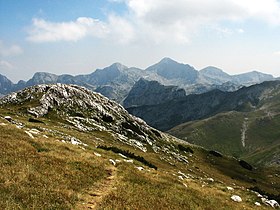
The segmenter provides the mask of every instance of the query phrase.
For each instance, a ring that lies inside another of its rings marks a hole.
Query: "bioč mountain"
[[[3,75],[0,81],[1,85],[0,94],[4,95],[13,91],[17,91],[29,86],[40,84],[53,84],[58,83],[79,85],[98,92],[118,102],[122,102],[128,94],[137,81],[141,78],[151,81],[156,81],[163,85],[170,86],[177,86],[185,90],[187,94],[203,93],[215,89],[219,89],[223,91],[234,91],[244,86],[258,83],[269,80],[274,80],[273,76],[257,72],[253,72],[244,74],[231,76],[227,74],[220,69],[213,67],[208,67],[200,71],[187,64],[179,63],[169,58],[164,58],[159,62],[151,66],[144,70],[133,67],[129,68],[119,63],[115,63],[110,66],[103,69],[98,69],[91,74],[74,76],[70,75],[57,75],[45,72],[37,72],[28,82],[22,81],[16,84],[11,84],[11,81],[7,82],[3,81]]]
[[[119,104],[85,88],[75,85],[57,84],[49,85],[45,84],[30,87],[4,97],[0,99],[0,164],[1,168],[0,179],[0,209],[140,209],[152,209],[156,207],[160,209],[215,209],[220,206],[226,209],[251,209],[258,208],[267,209],[278,206],[280,186],[279,177],[279,169],[275,167],[263,169],[251,165],[246,161],[222,155],[214,151],[208,151],[202,148],[183,141],[148,126],[144,121],[132,116]]]

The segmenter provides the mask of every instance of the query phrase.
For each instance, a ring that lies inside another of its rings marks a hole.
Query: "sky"
[[[48,72],[58,74],[70,74],[75,75],[92,73],[95,69],[107,67],[115,62],[119,62],[129,67],[138,67],[144,69],[153,64],[158,62],[164,57],[169,57],[181,63],[190,64],[198,70],[208,66],[214,66],[222,69],[229,74],[237,74],[255,70],[270,74],[280,77],[280,0],[123,0],[0,0],[0,73],[6,76],[14,82],[31,78],[35,72]]]

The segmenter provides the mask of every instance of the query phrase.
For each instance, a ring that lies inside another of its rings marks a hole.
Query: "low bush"
[[[30,122],[39,123],[45,124],[44,123],[44,122],[37,119],[31,118],[30,117],[28,121]]]
[[[96,147],[107,151],[111,151],[115,153],[121,153],[121,154],[133,159],[137,160],[138,161],[151,168],[153,168],[157,170],[157,167],[153,164],[147,161],[144,157],[136,155],[128,150],[123,150],[119,148],[115,147],[109,147],[100,145]]]
[[[265,195],[270,199],[276,200],[279,204],[280,202],[280,194],[276,195],[277,194],[273,194],[266,192],[265,191],[260,189],[259,187],[255,186],[254,187],[250,187],[249,189],[259,193],[262,195]]]
[[[193,154],[194,152],[190,147],[186,147],[182,145],[179,144],[178,147],[179,150],[182,151],[188,152]]]
[[[250,164],[243,160],[240,160],[239,163],[242,167],[248,170],[252,171],[253,169],[253,168]]]
[[[215,151],[211,150],[210,152],[209,150],[209,154],[210,154],[216,157],[223,157],[223,155],[217,151]]]

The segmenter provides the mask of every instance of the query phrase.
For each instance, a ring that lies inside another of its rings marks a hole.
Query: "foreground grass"
[[[128,168],[124,165],[119,167],[119,177],[123,177],[116,187],[116,190],[113,191],[104,198],[102,203],[98,207],[98,209],[210,209],[253,209],[253,206],[251,197],[242,193],[244,201],[243,203],[235,203],[230,200],[230,193],[218,188],[216,185],[210,186],[202,186],[200,181],[191,180],[182,182],[177,177],[170,173],[164,173],[156,171],[138,171],[134,169]]]
[[[218,209],[254,209],[254,201],[259,201],[256,195],[247,192],[246,188],[257,186],[266,191],[271,188],[271,193],[277,193],[279,188],[273,189],[267,180],[258,172],[247,171],[239,166],[237,161],[227,157],[219,158],[209,156],[208,152],[200,148],[193,147],[194,154],[180,152],[189,157],[189,164],[173,160],[174,165],[169,164],[167,160],[171,156],[165,153],[144,152],[123,144],[106,132],[82,132],[65,128],[57,123],[42,119],[46,124],[29,123],[24,116],[12,116],[26,125],[24,129],[19,129],[0,117],[0,123],[6,123],[0,126],[0,209],[85,209],[89,208],[106,209]],[[35,128],[39,130],[43,127],[56,130],[75,137],[90,145],[86,148],[61,142],[58,136],[52,133],[42,133],[33,139],[24,132],[27,129]],[[95,148],[99,145],[114,146],[125,151],[130,151],[156,165],[158,170],[151,169],[135,159],[133,163],[124,162],[120,154]],[[233,194],[238,194],[243,198],[243,203],[235,203],[229,198]],[[178,171],[193,175],[190,179],[179,179]],[[120,160],[115,167],[109,163],[109,159]],[[235,192],[229,192],[225,186],[234,186]],[[212,184],[205,180],[210,177],[216,179]],[[139,171],[135,166],[142,166],[145,170]],[[50,138],[43,138],[42,134],[47,134]],[[169,144],[176,148],[177,146],[174,142]],[[278,183],[275,176],[271,181]],[[253,178],[258,183],[250,183]],[[93,153],[98,153],[102,156],[97,156]],[[264,174],[271,175],[273,171]],[[264,206],[258,209],[265,209]],[[160,158],[165,156],[165,160]]]
[[[92,186],[97,182],[105,177],[105,171],[103,163],[94,159],[92,155],[87,156],[80,154],[86,152],[81,149],[73,146],[57,142],[53,139],[40,139],[32,140],[22,131],[11,125],[0,126],[0,166],[1,170],[0,177],[0,209],[71,209],[78,200],[79,193],[90,186]]]

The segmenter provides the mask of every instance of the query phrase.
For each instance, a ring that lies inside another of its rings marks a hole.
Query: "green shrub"
[[[157,167],[153,164],[149,162],[145,159],[144,158],[144,157],[136,155],[128,150],[125,151],[125,150],[120,149],[116,147],[109,147],[100,145],[96,147],[107,151],[111,151],[115,153],[121,153],[121,154],[133,159],[137,160],[138,161],[151,168],[153,168],[157,170]]]

